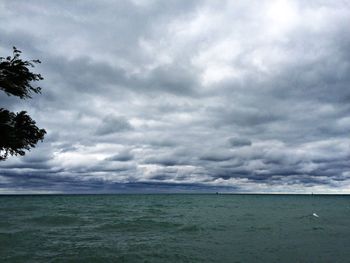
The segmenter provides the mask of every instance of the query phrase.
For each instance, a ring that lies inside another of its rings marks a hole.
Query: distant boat
[[[311,214],[315,217],[319,218],[319,216],[315,213]]]

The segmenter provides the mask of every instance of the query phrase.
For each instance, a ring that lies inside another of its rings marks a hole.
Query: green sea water
[[[0,262],[249,262],[350,262],[350,196],[262,195],[161,195],[73,195],[51,196],[0,196]],[[313,216],[315,212],[319,217]]]

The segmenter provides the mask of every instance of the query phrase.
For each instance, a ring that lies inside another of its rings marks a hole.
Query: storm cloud
[[[16,0],[0,2],[0,56],[9,56],[13,45],[21,50],[26,59],[40,59],[43,63],[34,70],[44,75],[42,95],[35,95],[32,100],[21,101],[0,93],[0,104],[14,111],[26,110],[48,132],[44,141],[24,157],[12,157],[0,164],[0,193],[53,192],[109,192],[216,191],[237,192],[350,193],[350,26],[350,1],[327,2],[322,0],[228,1],[145,1],[141,0],[119,1],[26,1]]]

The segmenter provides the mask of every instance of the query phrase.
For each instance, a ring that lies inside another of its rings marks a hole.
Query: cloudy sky
[[[46,139],[24,157],[11,157],[0,165],[0,193],[62,192],[73,193],[220,191],[227,192],[350,193],[350,1],[303,0],[249,1],[152,0],[88,1],[6,0],[0,2],[0,56],[11,55],[12,45],[23,51],[23,59],[41,59],[42,64],[34,69],[46,78],[40,83],[44,93],[24,101],[0,93],[1,106],[15,111],[26,110],[47,133]]]

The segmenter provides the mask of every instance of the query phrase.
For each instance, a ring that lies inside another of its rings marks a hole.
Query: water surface
[[[350,262],[350,196],[243,195],[165,195],[73,195],[51,196],[0,196],[0,254],[1,262],[245,262]],[[315,212],[319,218],[312,215]]]

